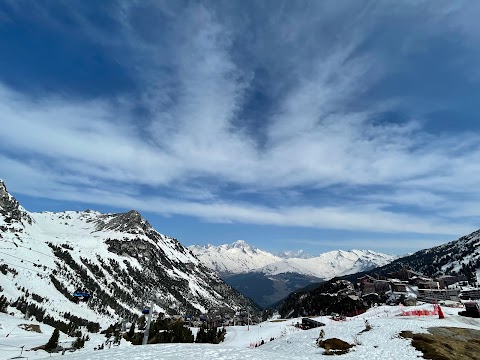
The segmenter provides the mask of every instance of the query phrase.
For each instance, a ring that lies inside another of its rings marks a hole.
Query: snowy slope
[[[132,346],[123,340],[120,346],[98,351],[92,349],[106,339],[100,335],[92,335],[92,339],[86,343],[85,348],[73,353],[66,353],[67,359],[73,360],[114,359],[122,360],[139,359],[162,359],[166,360],[181,359],[203,360],[212,359],[253,359],[264,360],[317,359],[322,357],[323,349],[316,347],[315,343],[320,329],[300,330],[292,325],[300,319],[292,319],[285,321],[267,321],[254,326],[246,327],[235,326],[227,327],[227,334],[225,342],[217,345],[209,344],[161,344],[141,346]],[[480,330],[480,320],[458,316],[458,309],[444,307],[445,319],[440,319],[436,316],[409,317],[401,316],[402,312],[412,310],[408,307],[383,306],[373,308],[358,317],[349,318],[342,322],[333,321],[328,317],[312,317],[326,324],[323,328],[325,334],[324,339],[335,337],[351,343],[358,343],[351,352],[341,356],[342,359],[371,360],[382,359],[411,360],[418,359],[422,354],[411,346],[411,341],[398,336],[401,331],[408,330],[418,333],[425,333],[429,327],[459,327]],[[27,350],[34,346],[45,344],[53,329],[42,325],[42,334],[27,332],[18,328],[18,323],[31,323],[0,314],[0,339],[0,358],[6,359],[19,355],[21,345]],[[42,351],[27,351],[23,354],[30,359],[50,358],[48,354]],[[362,333],[365,318],[371,324],[372,330]],[[433,305],[424,305],[411,308],[417,310],[431,310]],[[265,345],[253,347],[262,340],[266,341]],[[4,336],[13,329],[14,330],[9,337]],[[62,337],[62,341],[68,341],[67,337]],[[59,357],[60,353],[50,357]]]
[[[296,273],[323,279],[329,279],[333,277],[360,272],[384,265],[394,260],[397,257],[368,250],[334,251],[321,254],[315,257],[305,257],[302,253],[291,253],[295,255],[302,254],[302,257],[283,258],[253,247],[242,241],[238,241],[230,245],[223,245],[216,247],[211,245],[203,246],[190,246],[189,249],[208,267],[223,275],[228,275],[252,272],[259,272],[269,275],[276,275],[286,273]]]
[[[237,308],[240,303],[245,304],[246,300],[225,283],[212,271],[206,267],[175,239],[158,233],[137,211],[117,214],[103,214],[93,211],[51,213],[53,212],[29,213],[8,193],[4,184],[0,181],[0,293],[11,302],[18,301],[40,307],[43,313],[65,322],[66,313],[104,325],[113,323],[113,319],[134,317],[141,313],[141,309],[149,303],[149,299],[154,298],[157,311],[175,313],[196,310],[202,312],[218,307]],[[93,298],[88,303],[76,304],[71,301],[71,295],[78,287],[93,292]]]

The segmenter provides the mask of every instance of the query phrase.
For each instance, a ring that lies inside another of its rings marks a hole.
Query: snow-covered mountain
[[[189,246],[190,251],[206,266],[224,276],[226,276],[243,273],[254,272],[270,264],[281,261],[281,257],[272,254],[254,247],[242,240],[238,240],[230,245],[227,244],[218,246],[209,245],[203,246],[195,245]]]
[[[240,240],[230,245],[210,246],[190,246],[189,249],[208,267],[226,277],[230,275],[253,272],[259,272],[269,275],[276,275],[286,273],[295,273],[322,279],[329,279],[334,277],[368,270],[376,267],[386,265],[397,257],[368,250],[333,251],[321,254],[315,257],[297,257],[283,258],[251,246],[244,241]],[[305,254],[292,252],[293,256]]]
[[[12,195],[8,193],[5,185],[0,179],[0,294],[23,311],[39,313],[53,321],[67,321],[70,314],[101,323],[112,323],[112,318],[132,318],[140,314],[142,309],[154,298],[156,310],[167,313],[190,311],[205,312],[214,308],[226,308],[235,309],[248,303],[246,299],[221,280],[216,273],[206,267],[175,239],[158,233],[139,213],[133,210],[126,213],[104,214],[94,211],[51,213],[53,212],[31,213],[24,209]],[[86,289],[94,295],[88,303],[76,304],[71,301],[73,292],[78,288]]]
[[[293,251],[295,250],[289,250],[285,251],[282,251],[274,254],[276,255],[283,259],[296,258],[301,258],[305,259],[315,257],[311,254],[307,253],[303,250],[299,250]]]
[[[291,272],[326,279],[367,270],[392,262],[396,257],[392,255],[383,254],[369,250],[351,250],[349,251],[337,250],[324,253],[312,258],[288,258],[268,265],[258,270],[269,275],[274,275]]]
[[[283,256],[278,256],[251,246],[244,241],[239,240],[230,245],[212,246],[190,246],[189,248],[206,266],[220,274],[226,282],[245,295],[252,299],[258,304],[265,307],[277,302],[291,293],[307,286],[313,283],[317,283],[338,276],[369,270],[387,264],[395,259],[395,256],[378,253],[369,250],[333,251],[321,254],[314,257],[308,257],[304,252],[291,252],[292,257],[288,257],[287,252],[283,253]]]

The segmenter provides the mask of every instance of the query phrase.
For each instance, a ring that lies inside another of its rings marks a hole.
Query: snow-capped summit
[[[253,247],[248,244],[248,243],[243,240],[238,240],[236,241],[230,245],[231,248],[248,249],[253,251],[254,249]]]
[[[273,262],[280,261],[281,258],[272,254],[254,247],[242,240],[239,240],[231,244],[226,244],[218,246],[209,245],[205,246],[194,245],[189,247],[193,254],[205,265],[211,269],[216,271],[224,276],[255,271]]]

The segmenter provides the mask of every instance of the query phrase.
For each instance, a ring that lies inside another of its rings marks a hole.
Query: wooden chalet
[[[398,279],[403,281],[407,281],[414,277],[426,277],[422,274],[414,271],[410,269],[404,268],[400,270],[395,272],[388,273],[388,277]]]

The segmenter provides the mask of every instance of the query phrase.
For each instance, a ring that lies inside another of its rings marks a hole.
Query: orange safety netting
[[[443,313],[441,310],[439,305],[435,304],[433,310],[423,309],[418,309],[406,311],[402,311],[402,316],[421,316],[442,315],[441,318],[443,318]]]

